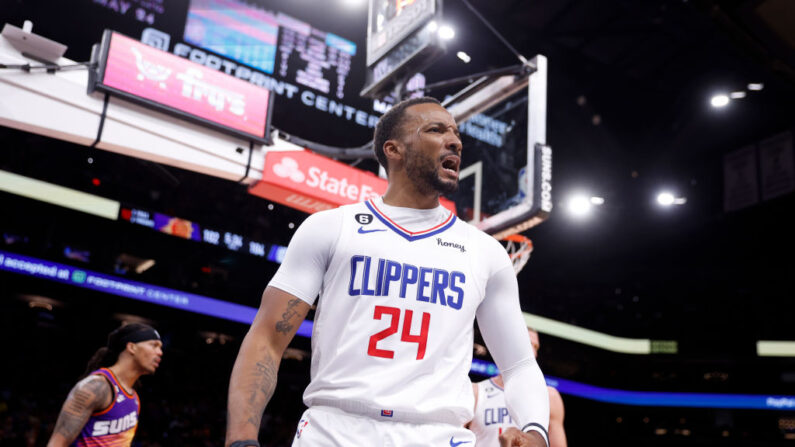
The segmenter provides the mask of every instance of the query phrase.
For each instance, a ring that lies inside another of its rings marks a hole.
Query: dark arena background
[[[565,427],[570,446],[786,446],[795,443],[795,171],[793,148],[795,124],[795,2],[784,0],[602,0],[444,0],[445,53],[423,70],[422,86],[519,63],[515,55],[475,14],[483,16],[519,54],[548,57],[547,142],[554,150],[552,185],[554,210],[543,224],[522,233],[533,240],[533,255],[518,276],[523,312],[541,336],[539,363],[550,385],[559,388],[566,408]],[[150,145],[135,151],[93,143],[97,121],[83,131],[67,124],[76,116],[55,116],[50,127],[13,124],[32,105],[8,95],[25,90],[16,83],[21,77],[75,75],[88,68],[79,65],[52,75],[41,69],[13,68],[8,45],[0,41],[0,273],[0,446],[45,446],[65,397],[109,332],[127,321],[154,325],[164,337],[164,357],[157,373],[140,380],[141,416],[134,446],[223,446],[227,389],[232,365],[264,288],[279,266],[285,247],[311,204],[289,207],[251,192],[264,163],[258,146],[235,142],[230,150],[242,163],[232,175],[222,162],[204,171],[167,161],[169,146]],[[394,99],[361,97],[367,78],[367,0],[3,0],[0,21],[19,27],[30,19],[34,33],[68,46],[64,58],[88,63],[106,28],[245,81],[274,94],[270,125],[281,132],[332,147],[361,147],[371,140],[374,123]],[[289,446],[304,407],[300,397],[309,379],[310,323],[294,338],[280,366],[277,389],[264,415],[260,439],[268,447]],[[464,146],[493,142],[502,129],[475,118],[464,127]],[[205,14],[215,3],[243,11],[235,19],[249,28],[213,28],[207,23],[232,19]],[[487,350],[476,348],[471,378],[479,381],[495,371]],[[89,97],[85,89],[50,94],[52,106],[39,109],[46,116],[71,96]],[[373,158],[340,158],[340,162],[377,175]],[[161,116],[176,129],[181,120],[135,104],[132,114]],[[229,134],[201,128],[212,145]],[[94,92],[92,102],[101,111],[103,94]],[[455,90],[428,91],[442,100]],[[109,111],[107,136],[116,130]],[[310,38],[293,30],[303,25]]]

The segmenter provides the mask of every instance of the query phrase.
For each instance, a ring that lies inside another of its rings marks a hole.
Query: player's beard
[[[458,184],[458,179],[452,180],[447,180],[440,177],[439,170],[440,162],[437,163],[429,157],[423,157],[419,151],[410,149],[407,151],[406,164],[406,170],[407,174],[414,182],[419,191],[425,194],[435,194],[448,195],[453,193],[457,190]]]

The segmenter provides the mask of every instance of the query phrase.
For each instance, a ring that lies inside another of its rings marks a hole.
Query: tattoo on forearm
[[[73,440],[79,433],[93,412],[100,408],[109,398],[111,393],[110,388],[105,379],[98,377],[89,377],[76,385],[72,390],[66,400],[58,417],[54,431],[54,433],[58,433],[68,440]]]
[[[299,299],[292,299],[287,302],[287,307],[282,315],[282,320],[276,323],[276,328],[277,332],[288,335],[295,325],[289,321],[299,313],[294,308],[302,301]]]
[[[261,361],[257,362],[252,372],[253,378],[252,385],[248,399],[249,415],[247,422],[255,427],[259,427],[264,409],[271,398],[275,389],[278,367],[272,358],[266,357]]]

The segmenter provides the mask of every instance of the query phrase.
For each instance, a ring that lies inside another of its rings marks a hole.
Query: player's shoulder
[[[322,225],[331,222],[340,220],[345,214],[345,209],[346,205],[340,207],[319,211],[309,215],[303,222],[302,225]]]
[[[561,396],[559,392],[556,388],[548,386],[549,399],[550,411],[551,418],[556,419],[562,419],[565,412],[564,404]]]
[[[359,202],[355,203],[342,205],[338,207],[332,209],[321,211],[314,214],[321,214],[325,216],[333,216],[337,218],[342,218],[343,216],[362,213],[373,214],[366,204],[368,202]]]
[[[473,225],[460,219],[456,222],[459,229],[467,234],[468,239],[474,241],[482,252],[499,254],[501,256],[505,254],[505,250],[501,243],[492,236],[479,229]]]
[[[465,232],[469,237],[486,244],[490,243],[490,239],[496,241],[493,237],[479,229],[475,226],[467,222],[460,218],[457,218],[456,223],[456,228],[460,231]]]
[[[73,393],[79,394],[82,396],[93,396],[92,399],[100,402],[107,400],[113,393],[113,386],[107,377],[98,373],[92,373],[79,381],[73,388]]]
[[[373,217],[368,212],[366,206],[362,203],[355,203],[313,213],[304,219],[293,238],[297,237],[301,239],[309,237],[318,237],[318,235],[324,235],[330,238],[336,238],[343,227],[345,222],[362,223],[361,220],[372,221]]]
[[[562,399],[561,395],[557,389],[553,387],[549,386],[547,386],[548,391],[549,395],[550,404],[553,405],[561,405],[562,407]]]
[[[547,387],[550,397],[560,398],[560,394],[558,390],[554,387],[550,386],[547,386]]]

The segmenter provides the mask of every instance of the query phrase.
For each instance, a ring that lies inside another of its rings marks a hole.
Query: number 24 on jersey
[[[401,309],[387,306],[375,306],[374,313],[374,319],[381,320],[386,318],[390,318],[390,325],[385,329],[372,335],[369,340],[368,349],[367,353],[371,356],[393,359],[395,351],[377,348],[378,342],[395,334],[399,331],[401,316]],[[403,342],[418,344],[416,359],[420,360],[424,359],[427,344],[427,340],[430,323],[430,314],[426,312],[422,313],[421,329],[418,335],[411,334],[411,328],[413,316],[413,310],[405,310],[402,320],[403,320],[402,330],[399,338]]]

